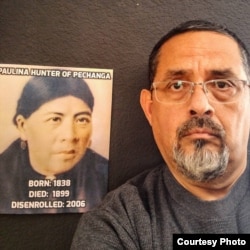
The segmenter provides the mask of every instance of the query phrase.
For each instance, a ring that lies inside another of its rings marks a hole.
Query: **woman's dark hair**
[[[69,96],[73,96],[80,99],[87,104],[92,112],[94,104],[94,98],[92,93],[89,87],[86,82],[82,79],[74,78],[52,77],[32,77],[27,83],[24,87],[21,95],[19,99],[17,104],[16,113],[13,119],[14,124],[17,125],[16,118],[18,115],[22,115],[25,118],[27,118],[41,106],[45,103],[61,97]]]
[[[150,55],[149,60],[149,83],[151,87],[151,85],[154,79],[156,72],[156,71],[158,64],[158,59],[161,47],[164,44],[171,38],[177,35],[182,34],[187,32],[202,31],[210,31],[225,35],[232,38],[238,45],[240,50],[243,65],[247,75],[248,78],[249,76],[249,53],[245,45],[237,35],[225,27],[221,25],[207,21],[203,20],[192,20],[180,24],[180,25],[175,28],[171,30],[159,40],[157,44],[154,47]]]

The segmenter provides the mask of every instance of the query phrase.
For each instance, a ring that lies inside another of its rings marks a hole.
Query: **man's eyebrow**
[[[233,78],[237,77],[235,73],[229,68],[225,69],[214,69],[210,70],[207,72],[207,76],[210,78]],[[181,70],[176,69],[178,70],[169,70],[164,73],[164,79],[162,80],[167,80],[175,78],[175,79],[177,78],[182,79],[182,78],[192,74],[192,70],[185,70],[179,69]]]
[[[236,74],[230,69],[226,69],[220,70],[214,69],[216,70],[211,70],[209,73],[210,77],[228,78],[235,78],[236,76]]]
[[[164,76],[164,80],[166,80],[174,78],[179,78],[177,77],[182,78],[184,76],[188,75],[190,72],[190,70],[183,70],[179,69],[181,70],[169,70],[165,72]]]

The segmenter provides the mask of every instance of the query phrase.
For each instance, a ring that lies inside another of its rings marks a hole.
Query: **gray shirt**
[[[127,249],[131,250],[138,249],[148,250],[157,249],[172,249],[173,234],[182,233],[213,233],[217,234],[222,233],[250,233],[250,201],[249,172],[248,168],[233,187],[229,194],[223,199],[215,201],[203,201],[194,196],[178,184],[166,166],[162,165],[139,175],[117,189],[109,193],[100,207],[83,215],[79,223],[72,245],[72,250],[77,249],[96,249],[100,250],[105,249]]]

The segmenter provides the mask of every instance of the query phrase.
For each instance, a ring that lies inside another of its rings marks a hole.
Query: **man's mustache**
[[[224,139],[225,135],[225,131],[222,127],[222,126],[216,123],[209,117],[192,117],[192,118],[182,124],[177,130],[177,136],[178,140],[182,139],[184,137],[189,134],[192,129],[199,128],[205,128],[210,130],[212,134],[220,138],[220,139]]]

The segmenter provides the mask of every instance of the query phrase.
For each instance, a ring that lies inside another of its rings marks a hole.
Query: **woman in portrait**
[[[33,77],[26,84],[18,101],[15,115],[13,121],[21,136],[11,144],[0,156],[0,213],[45,213],[68,212],[85,212],[98,204],[106,193],[107,189],[108,163],[107,159],[90,149],[92,129],[92,113],[94,105],[94,97],[86,82],[81,79],[75,78],[51,77]]]

